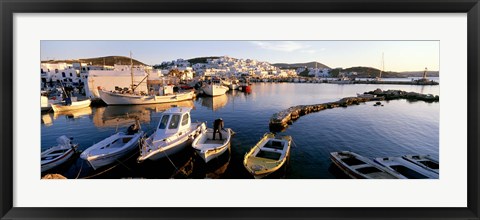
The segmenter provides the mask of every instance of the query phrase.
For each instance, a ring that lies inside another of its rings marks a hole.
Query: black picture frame
[[[1,20],[0,65],[1,97],[0,101],[1,111],[0,185],[0,219],[50,219],[57,218],[64,219],[72,217],[83,219],[217,219],[271,219],[275,218],[290,219],[386,219],[390,218],[403,219],[479,219],[479,142],[480,136],[478,132],[479,120],[478,116],[479,96],[479,24],[480,5],[478,0],[408,0],[404,1],[392,0],[333,0],[248,0],[244,1],[236,0],[227,1],[223,0],[96,0],[85,1],[47,0],[0,0]],[[101,208],[97,207],[87,208],[25,208],[13,207],[13,126],[13,54],[13,13],[94,13],[205,13],[310,13],[468,13],[468,31],[468,147],[468,207],[464,208],[256,208],[252,207],[246,208]]]

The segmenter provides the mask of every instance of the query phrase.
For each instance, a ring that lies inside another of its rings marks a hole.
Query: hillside
[[[216,56],[213,56],[209,57],[203,57],[193,58],[186,60],[192,65],[193,65],[197,63],[207,63],[207,59],[217,59],[220,57]]]
[[[340,68],[332,69],[330,73],[331,73],[332,76],[337,77],[340,71],[341,72],[357,72],[357,77],[366,78],[371,78],[378,77],[380,72],[380,70],[375,68],[369,67],[351,67],[346,69]],[[400,73],[396,72],[388,71],[386,71],[382,73],[382,78],[394,78],[403,77]]]
[[[108,66],[112,66],[115,64],[120,64],[129,65],[130,63],[130,59],[129,57],[119,56],[108,56],[104,57],[90,58],[85,58],[73,60],[54,60],[42,61],[42,63],[59,63],[63,62],[68,63],[81,62],[99,66],[107,65]],[[137,60],[133,59],[133,64],[136,65],[147,65]]]
[[[331,69],[331,68],[321,63],[317,62],[309,62],[305,63],[294,63],[290,64],[284,63],[278,63],[272,64],[272,65],[282,69],[288,69],[305,68],[303,67],[312,68],[316,68],[314,67],[320,68],[324,68]]]
[[[400,72],[401,75],[405,77],[422,77],[423,75],[423,71],[407,71],[405,72]],[[439,71],[427,71],[427,76],[430,77],[439,77]]]

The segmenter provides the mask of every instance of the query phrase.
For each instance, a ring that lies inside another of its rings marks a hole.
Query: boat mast
[[[384,72],[384,54],[382,51],[382,69],[380,71],[379,78],[383,77],[382,76],[382,72]]]
[[[133,65],[132,52],[130,51],[131,64],[130,68],[131,72],[130,70],[131,74],[131,85],[132,93],[134,93],[135,87],[134,89],[134,84],[133,69]]]

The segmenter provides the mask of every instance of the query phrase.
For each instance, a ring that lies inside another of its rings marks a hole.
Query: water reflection
[[[201,104],[211,110],[215,111],[225,107],[228,101],[228,97],[225,93],[224,95],[213,97],[202,97]]]
[[[169,103],[158,104],[140,105],[118,106],[110,106],[99,108],[97,108],[93,118],[93,122],[96,127],[108,127],[127,126],[134,123],[136,118],[142,123],[150,123],[151,119],[151,113],[162,112],[172,107],[178,106],[179,107],[194,107],[193,101],[181,101],[183,102]]]
[[[45,114],[41,115],[41,121],[43,125],[44,123],[46,127],[48,127],[52,125],[53,125],[53,123],[52,118],[50,114]]]
[[[84,108],[75,110],[58,112],[54,112],[54,113],[53,117],[55,121],[58,117],[64,116],[71,119],[75,119],[79,118],[83,116],[87,116],[92,114],[92,108],[90,107],[86,107],[88,108]]]

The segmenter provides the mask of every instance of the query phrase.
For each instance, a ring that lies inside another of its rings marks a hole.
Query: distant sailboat
[[[384,54],[382,51],[382,68],[379,73],[379,76],[377,77],[376,78],[377,81],[381,81],[382,77],[382,72],[384,72]]]

